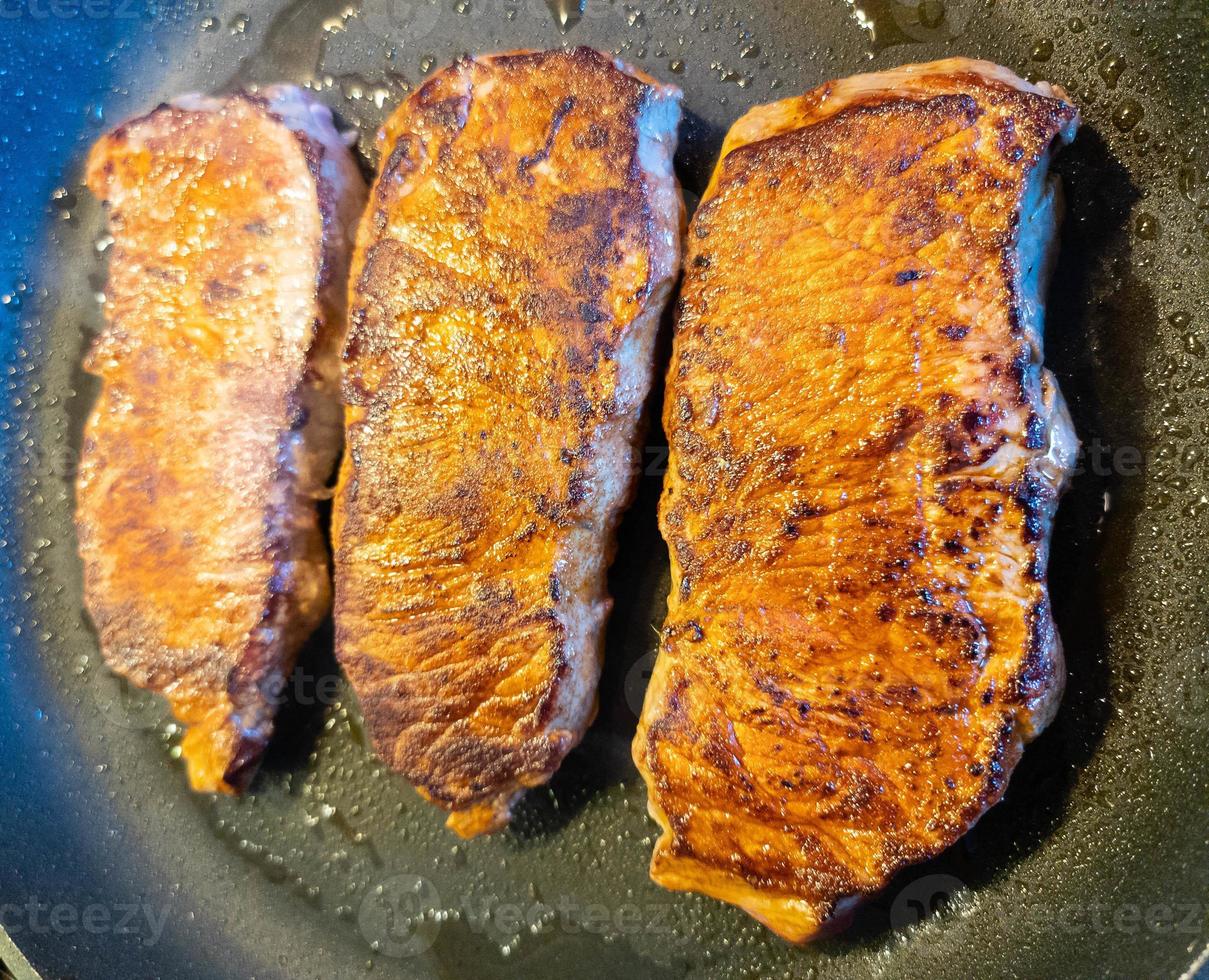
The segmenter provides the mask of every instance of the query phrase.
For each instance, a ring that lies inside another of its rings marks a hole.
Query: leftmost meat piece
[[[222,98],[186,96],[116,128],[94,146],[87,167],[87,186],[109,205],[112,242],[105,306],[108,324],[86,357],[85,368],[103,383],[83,437],[76,516],[86,598],[108,665],[132,682],[166,697],[186,729],[182,750],[193,790],[238,792],[247,786],[268,743],[280,694],[303,642],[330,610],[329,561],[317,510],[340,449],[339,353],[344,333],[350,235],[365,201],[365,183],[327,108],[293,86],[279,86]]]

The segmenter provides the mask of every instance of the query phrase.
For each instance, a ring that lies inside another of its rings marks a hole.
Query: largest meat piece
[[[338,353],[343,331],[350,229],[364,204],[365,184],[327,109],[293,86],[282,86],[220,100],[188,96],[117,128],[94,146],[86,176],[92,192],[109,203],[112,234],[106,329],[90,351],[85,367],[102,379],[100,396],[86,427],[78,489],[77,522],[88,604],[108,663],[135,683],[166,696],[184,725],[183,756],[195,790],[238,790],[248,783],[271,732],[273,716],[297,650],[331,606],[328,561],[315,509],[339,451]]]
[[[1078,114],[1056,87],[1031,85],[990,63],[951,60],[834,82],[797,99],[755,109],[733,127],[712,184],[693,222],[664,414],[672,452],[660,520],[672,554],[673,594],[633,753],[649,787],[650,811],[662,828],[650,868],[657,882],[734,902],[794,942],[809,939],[906,864],[935,855],[967,830],[1000,796],[1024,745],[1051,720],[1063,686],[1063,665],[1046,586],[1047,548],[1056,501],[1072,467],[1076,443],[1055,379],[1042,366],[1042,298],[1055,230],[1056,187],[1046,176],[1051,147],[1072,137]]]
[[[345,352],[348,451],[342,468],[335,511],[337,653],[358,695],[375,746],[383,758],[450,814],[449,827],[467,837],[505,824],[518,793],[547,779],[581,737],[594,711],[604,622],[610,607],[605,578],[617,522],[635,487],[634,444],[650,383],[656,325],[678,268],[682,208],[671,166],[679,114],[679,94],[587,47],[570,51],[520,52],[462,60],[429,79],[390,119],[382,136],[383,164],[359,236],[354,262],[351,328]]]

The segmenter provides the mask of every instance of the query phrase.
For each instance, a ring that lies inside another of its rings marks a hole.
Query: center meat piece
[[[679,264],[682,208],[671,164],[679,118],[679,93],[589,48],[562,52],[519,52],[462,60],[429,79],[389,120],[381,137],[383,164],[355,248],[350,332],[344,354],[347,450],[335,504],[337,654],[357,692],[376,750],[429,800],[450,811],[449,826],[465,837],[504,826],[518,794],[548,779],[594,717],[605,620],[612,604],[605,587],[616,525],[635,488],[634,452],[652,376],[654,335]]]

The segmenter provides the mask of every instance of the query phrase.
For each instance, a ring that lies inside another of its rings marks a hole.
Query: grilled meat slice
[[[1047,546],[1057,499],[1071,470],[1077,442],[1054,378],[1042,366],[1042,299],[1055,231],[1057,186],[1046,178],[1050,149],[1072,137],[1078,113],[1057,87],[1032,85],[986,62],[951,60],[835,82],[796,99],[755,109],[733,127],[714,180],[690,227],[686,274],[665,403],[671,458],[660,514],[674,569],[669,611],[633,751],[661,831],[650,869],[667,888],[698,891],[738,905],[790,941],[809,940],[902,867],[946,849],[999,799],[1023,746],[1047,724],[1057,707],[1064,671],[1046,585]]]
[[[78,488],[77,526],[85,573],[85,595],[109,665],[138,685],[166,696],[177,718],[188,727],[182,747],[190,782],[198,791],[237,791],[248,783],[271,732],[275,706],[299,647],[330,608],[329,568],[315,507],[340,451],[341,419],[338,384],[350,238],[365,196],[365,184],[327,109],[293,86],[217,100],[190,95],[119,127],[95,145],[88,164],[87,184],[109,204],[113,239],[106,304],[108,324],[84,366],[103,381],[100,396],[86,427]]]
[[[513,801],[524,789],[546,781],[582,735],[595,712],[604,623],[611,604],[605,585],[616,525],[635,488],[634,446],[651,380],[658,320],[678,268],[683,210],[671,166],[679,115],[679,93],[589,48],[568,51],[518,52],[461,60],[428,80],[390,119],[381,137],[384,163],[359,233],[354,263],[350,332],[344,355],[347,445],[335,505],[337,654],[358,695],[375,747],[384,760],[451,815],[447,825],[465,837],[495,829],[507,823]]]

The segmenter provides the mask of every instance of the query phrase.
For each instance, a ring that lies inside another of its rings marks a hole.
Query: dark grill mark
[[[517,166],[518,176],[531,178],[528,172],[532,167],[549,158],[555,140],[567,116],[575,105],[575,97],[567,96],[554,112],[542,148],[532,154],[521,157]]]

